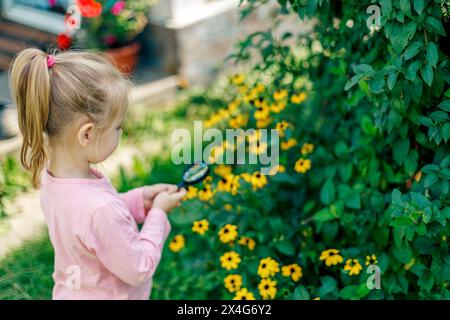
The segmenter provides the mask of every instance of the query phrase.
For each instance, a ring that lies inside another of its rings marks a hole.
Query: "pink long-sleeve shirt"
[[[99,179],[66,178],[54,178],[45,168],[42,172],[40,201],[48,226],[49,234],[55,253],[53,278],[54,282],[53,299],[148,299],[150,295],[153,275],[159,263],[163,247],[171,228],[166,214],[163,210],[155,208],[146,213],[144,207],[143,188],[138,188],[119,195],[107,178],[96,170],[91,170]],[[142,230],[138,230],[137,223],[143,223]]]

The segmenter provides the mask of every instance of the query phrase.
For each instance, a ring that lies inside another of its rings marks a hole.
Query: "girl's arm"
[[[134,286],[138,286],[152,277],[160,261],[164,243],[166,240],[171,228],[169,221],[166,214],[163,210],[156,208],[151,209],[145,219],[144,224],[140,232],[137,230],[136,225],[129,213],[122,210],[110,202],[97,209],[92,218],[90,227],[86,230],[85,237],[85,243],[88,248],[94,252],[106,268],[122,280],[127,283]]]
[[[125,203],[127,207],[137,223],[139,224],[143,223],[146,217],[146,210],[144,204],[144,188],[142,187],[140,188],[136,188],[124,193],[120,193],[119,195],[124,203]]]

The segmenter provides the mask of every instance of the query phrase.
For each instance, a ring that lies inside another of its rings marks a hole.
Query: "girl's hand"
[[[183,188],[181,188],[178,192],[172,193],[170,193],[166,191],[162,192],[157,195],[156,196],[153,201],[153,208],[159,208],[166,212],[167,213],[177,206],[179,206],[181,201],[185,195],[187,191]]]
[[[168,184],[154,184],[156,185],[147,186],[143,187],[144,195],[144,207],[146,211],[150,210],[152,207],[154,199],[156,195],[162,192],[168,192],[170,195],[178,190],[178,188],[176,185]]]

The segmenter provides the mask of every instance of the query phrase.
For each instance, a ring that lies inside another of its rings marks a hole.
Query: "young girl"
[[[148,299],[151,291],[152,277],[159,263],[164,243],[171,229],[166,213],[178,205],[186,191],[177,189],[175,185],[162,184],[135,189],[119,195],[107,178],[90,166],[103,161],[117,148],[129,100],[131,82],[112,66],[106,58],[99,54],[69,51],[53,56],[36,49],[25,49],[14,58],[9,75],[12,96],[17,104],[20,128],[23,136],[21,160],[25,168],[31,172],[34,186],[41,188],[40,198],[41,206],[47,221],[50,238],[55,251],[55,261],[53,299]],[[142,229],[138,231],[137,223],[143,223]]]

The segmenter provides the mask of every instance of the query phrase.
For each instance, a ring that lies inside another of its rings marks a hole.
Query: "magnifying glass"
[[[209,175],[210,170],[209,165],[203,162],[199,162],[201,163],[197,163],[189,165],[185,170],[182,176],[182,180],[183,181],[178,184],[178,188],[186,187],[187,186],[196,184],[202,181]]]

